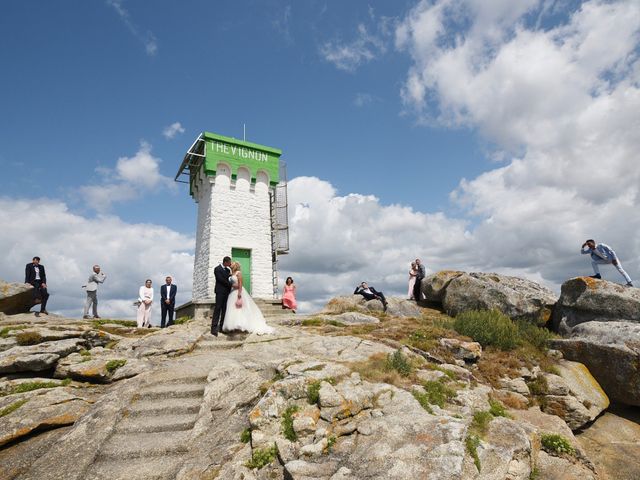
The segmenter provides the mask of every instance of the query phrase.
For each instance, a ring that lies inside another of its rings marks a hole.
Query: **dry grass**
[[[424,361],[419,358],[404,358],[408,365],[408,369],[402,368],[394,368],[399,363],[405,363],[400,362],[391,355],[387,355],[383,353],[378,353],[373,355],[364,361],[349,364],[350,368],[355,372],[359,373],[362,378],[375,383],[387,383],[398,387],[408,389],[412,384],[419,383],[419,379],[415,375],[415,370],[424,366]]]

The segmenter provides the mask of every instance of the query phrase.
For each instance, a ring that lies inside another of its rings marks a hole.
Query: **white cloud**
[[[375,99],[374,96],[368,93],[358,92],[355,97],[353,102],[356,107],[362,107],[370,105],[374,102]]]
[[[132,304],[137,297],[138,289],[146,278],[151,278],[157,295],[166,275],[171,273],[179,287],[178,305],[191,299],[194,239],[160,225],[127,223],[114,216],[85,217],[71,212],[64,202],[45,198],[26,200],[0,198],[0,222],[3,226],[0,238],[0,250],[5,253],[0,258],[0,277],[6,281],[23,282],[24,268],[34,255],[40,256],[46,268],[50,299],[47,310],[77,318],[81,316],[86,296],[81,286],[85,284],[94,264],[99,264],[107,275],[107,280],[99,289],[99,314],[106,318],[135,318],[135,310]],[[155,323],[159,323],[160,308],[156,301],[153,315]]]
[[[80,187],[79,192],[88,206],[100,212],[106,212],[111,208],[112,204],[124,202],[138,198],[142,194],[161,188],[174,190],[175,186],[172,179],[161,174],[159,170],[160,159],[152,155],[150,143],[142,141],[138,151],[133,157],[120,157],[117,161],[115,169],[100,167],[95,171],[104,179],[102,183]]]
[[[154,56],[157,52],[158,48],[157,40],[155,36],[151,31],[141,32],[138,26],[132,21],[130,13],[123,7],[124,0],[106,0],[107,5],[111,6],[116,12],[132,35],[142,42],[145,48],[145,52],[150,56]]]
[[[590,273],[589,262],[575,253],[587,236],[614,246],[630,274],[640,276],[640,243],[636,236],[640,229],[639,196],[640,172],[635,159],[640,148],[640,64],[637,57],[640,45],[640,3],[587,1],[569,11],[558,12],[542,1],[523,2],[442,0],[419,2],[396,30],[396,46],[410,54],[413,62],[401,94],[406,106],[422,121],[454,127],[471,127],[495,145],[494,157],[505,159],[504,165],[470,180],[464,179],[450,198],[465,208],[478,226],[473,230],[478,266],[486,270],[505,268],[525,270],[555,284],[571,276]],[[609,280],[622,281],[616,271],[606,273]]]
[[[368,25],[364,23],[358,23],[355,38],[350,41],[344,41],[340,39],[325,42],[319,47],[319,52],[323,59],[333,64],[339,69],[351,73],[355,72],[360,66],[382,56],[387,50],[387,41],[392,35],[395,19],[388,17],[377,17],[370,7]]]
[[[174,123],[164,128],[162,133],[165,138],[170,139],[174,139],[177,134],[181,134],[185,132],[185,130],[183,126],[182,126],[180,122],[174,122]]]

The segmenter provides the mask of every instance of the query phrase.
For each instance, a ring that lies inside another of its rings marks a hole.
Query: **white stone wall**
[[[240,169],[235,182],[231,181],[229,168],[218,166],[216,178],[203,176],[202,184],[197,193],[196,198],[198,202],[198,222],[194,271],[193,300],[214,299],[215,278],[213,271],[226,255],[231,256],[232,248],[251,249],[251,274],[252,296],[256,298],[273,298],[270,206],[268,178],[260,174],[255,185],[251,185],[248,173]]]

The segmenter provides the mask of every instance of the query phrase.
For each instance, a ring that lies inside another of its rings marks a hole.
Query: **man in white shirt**
[[[97,294],[98,283],[104,283],[106,276],[101,270],[100,265],[94,265],[92,274],[89,276],[87,284],[85,287],[87,296],[85,304],[83,318],[88,319],[90,318],[88,314],[90,307],[92,307],[93,318],[100,319],[97,310],[98,303]]]
[[[596,244],[593,239],[589,239],[581,246],[581,254],[590,254],[592,266],[595,274],[591,278],[601,279],[601,276],[598,265],[603,264],[613,264],[626,281],[626,286],[633,286],[630,276],[627,273],[623,268],[615,252],[608,245],[601,243]]]

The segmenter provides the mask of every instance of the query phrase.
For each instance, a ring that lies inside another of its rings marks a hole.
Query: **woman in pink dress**
[[[411,262],[411,268],[409,274],[408,296],[409,301],[410,300],[414,300],[414,296],[413,292],[417,274],[418,273],[415,262]]]
[[[283,308],[291,309],[293,313],[296,313],[297,305],[295,295],[296,291],[296,287],[293,281],[292,277],[287,277],[283,291],[282,304]]]

